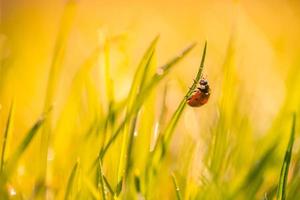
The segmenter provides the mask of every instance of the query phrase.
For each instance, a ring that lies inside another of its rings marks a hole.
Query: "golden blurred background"
[[[188,44],[196,42],[197,46],[171,73],[164,82],[168,85],[167,105],[168,117],[173,113],[193,80],[200,62],[203,44],[207,41],[208,47],[204,73],[207,77],[212,89],[210,102],[199,109],[187,108],[174,137],[180,144],[180,138],[189,137],[199,142],[198,156],[201,157],[202,150],[206,148],[200,138],[205,137],[204,133],[212,127],[219,112],[218,106],[222,95],[231,95],[238,100],[237,115],[246,115],[250,122],[254,139],[263,137],[285,105],[285,113],[299,110],[299,98],[300,86],[299,82],[300,22],[300,2],[295,0],[240,1],[221,0],[217,1],[201,0],[185,0],[75,0],[74,20],[70,26],[70,33],[66,39],[65,54],[62,62],[63,66],[59,68],[55,90],[53,115],[55,120],[52,125],[58,129],[53,148],[58,161],[56,179],[70,168],[71,164],[64,160],[64,152],[76,152],[69,143],[68,138],[76,135],[71,127],[74,123],[80,133],[81,118],[75,116],[60,123],[59,116],[64,113],[65,103],[71,89],[72,82],[80,66],[97,48],[102,47],[104,39],[110,38],[109,49],[110,72],[114,87],[114,96],[117,102],[122,101],[128,93],[134,72],[147,46],[155,36],[160,35],[157,51],[157,62],[159,66],[167,61]],[[8,147],[8,154],[20,140],[44,110],[44,106],[50,69],[60,28],[60,22],[66,1],[60,0],[1,0],[0,37],[1,64],[0,69],[0,130],[4,130],[11,101],[15,102],[14,126]],[[98,93],[94,104],[105,101],[107,97],[104,91],[103,59],[100,55],[98,66],[91,71],[91,82]],[[229,51],[234,51],[229,63],[234,69],[234,87],[224,90],[223,73]],[[86,117],[91,119],[89,101],[86,105],[86,111],[81,117]],[[160,84],[157,94],[159,100],[165,85]],[[37,151],[39,141],[36,140],[31,151]],[[106,112],[105,104],[98,107]],[[24,180],[28,180],[30,175],[24,174]],[[292,103],[284,105],[288,98]],[[72,112],[76,115],[81,115],[81,113]],[[171,148],[177,147],[175,142]],[[18,168],[20,174],[23,168]]]

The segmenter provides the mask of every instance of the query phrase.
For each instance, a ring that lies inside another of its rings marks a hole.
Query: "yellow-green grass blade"
[[[289,142],[287,147],[282,166],[280,176],[277,192],[277,199],[280,200],[285,200],[286,198],[286,188],[288,175],[291,158],[292,154],[293,146],[295,138],[296,117],[296,114],[294,114],[293,117],[291,130]]]
[[[172,68],[194,48],[196,44],[195,43],[190,45],[182,51],[176,56],[167,63],[159,68],[157,73],[154,75],[152,77],[148,84],[146,85],[144,89],[141,93],[140,98],[136,100],[135,105],[135,109],[140,107],[141,105],[155,86],[167,75]],[[196,86],[197,85],[195,85],[194,90]],[[191,94],[192,92],[188,93]]]
[[[98,162],[98,181],[97,179],[98,185],[97,183],[98,189],[101,189],[102,199],[105,200],[107,199],[106,194],[105,184],[103,176],[104,177],[103,173],[102,162],[101,158],[100,157],[98,160],[99,164]]]
[[[137,99],[140,92],[143,89],[145,81],[149,75],[149,67],[155,51],[156,46],[158,39],[158,35],[151,43],[149,47],[146,51],[135,73],[132,85],[130,90],[128,99],[127,112],[125,118],[130,118],[127,120],[132,122],[125,125],[122,141],[122,146],[118,174],[118,185],[123,185],[119,182],[124,179],[124,171],[126,174],[128,165],[130,161],[130,156],[132,147],[133,139],[133,135],[136,124],[138,110],[131,114],[130,112],[134,104],[135,99]],[[118,191],[116,194],[118,195]]]
[[[182,198],[181,194],[180,189],[175,176],[173,172],[171,175],[174,187],[176,192],[176,196],[177,200],[181,200]]]
[[[116,195],[115,194],[110,184],[105,176],[103,174],[103,179],[107,188],[109,191],[111,195],[112,196]]]
[[[135,102],[137,94],[140,93],[141,88],[142,84],[144,81],[143,79],[145,79],[145,73],[147,70],[147,66],[149,63],[149,61],[153,55],[154,52],[159,38],[159,36],[157,36],[150,44],[148,48],[144,54],[142,59],[141,60],[135,73],[128,97],[127,101],[129,107],[132,107]]]
[[[52,59],[50,69],[47,86],[45,102],[44,103],[44,112],[51,106],[53,102],[58,81],[60,72],[62,67],[67,45],[67,40],[69,36],[73,22],[73,20],[75,13],[76,4],[75,0],[69,0],[65,6],[61,20],[59,31],[55,45]],[[41,137],[40,165],[39,171],[40,170],[39,174],[41,182],[45,181],[46,172],[47,164],[47,159],[49,140],[50,135],[51,131],[51,125],[52,121],[51,114],[48,118],[47,122],[44,127]]]
[[[126,176],[125,177],[129,174],[132,163],[132,153],[134,142],[134,133],[136,129],[138,116],[140,109],[138,109],[132,118],[131,125],[129,133],[129,142],[127,146],[127,159],[125,171]],[[147,63],[143,72],[141,82],[139,88],[140,91],[142,91],[144,87],[146,80],[148,79],[151,72],[150,66],[153,61],[153,57],[155,53],[155,51],[153,51]],[[139,94],[140,93],[136,94],[139,95]]]
[[[12,154],[7,160],[5,163],[4,170],[5,171],[7,176],[9,177],[9,176],[14,170],[17,166],[17,164],[20,158],[24,153],[28,147],[30,143],[31,143],[35,136],[38,132],[44,123],[46,118],[45,119],[45,115],[42,115],[35,123],[32,127],[27,133],[25,137],[16,149]]]
[[[0,170],[0,175],[3,170],[3,168],[5,160],[5,154],[7,142],[8,136],[10,132],[12,126],[12,122],[14,106],[14,102],[12,102],[10,108],[7,121],[6,126],[4,132],[2,147],[1,151]]]
[[[182,59],[192,50],[195,45],[196,44],[192,44],[185,49],[178,55],[176,56],[170,61],[166,64],[161,67],[160,69],[164,70],[164,73],[160,73],[153,75],[151,79],[144,89],[138,97],[132,109],[129,113],[128,115],[119,126],[117,130],[114,133],[109,141],[100,153],[100,157],[103,157],[107,151],[119,135],[121,131],[130,118],[135,112],[137,110],[141,107],[144,101],[152,90],[168,73],[175,65],[177,63]]]
[[[204,67],[204,63],[206,54],[207,46],[207,42],[205,42],[205,43],[200,64],[197,74],[192,85],[188,91],[185,96],[180,103],[175,112],[172,116],[165,129],[163,132],[161,143],[162,146],[160,155],[156,155],[158,156],[156,161],[160,160],[164,155],[165,151],[165,149],[167,149],[171,139],[172,135],[180,117],[185,107],[187,100],[188,97],[193,93],[196,88],[197,85],[201,78],[203,69]],[[154,151],[154,157],[155,155],[156,157],[155,152],[157,152],[157,148],[155,148]]]
[[[79,162],[77,161],[73,167],[69,178],[68,181],[66,190],[65,194],[65,198],[64,198],[65,200],[74,199],[76,195],[74,192],[74,188],[76,176],[78,175],[79,166]]]
[[[193,93],[197,86],[197,85],[201,78],[205,60],[207,48],[207,42],[205,42],[204,46],[201,60],[200,65],[193,83],[192,85],[182,100],[166,126],[166,127],[162,133],[159,137],[154,149],[149,158],[148,161],[146,172],[147,181],[146,185],[151,185],[152,176],[152,172],[154,172],[150,170],[156,170],[156,168],[161,162],[168,148],[173,133],[182,113],[185,107],[188,97]]]
[[[241,194],[247,194],[248,197],[255,195],[255,192],[260,188],[256,188],[261,184],[261,178],[263,174],[266,170],[268,165],[272,159],[274,155],[274,153],[278,144],[279,143],[275,142],[264,152],[262,156],[261,156],[257,159],[258,161],[252,166],[250,168],[246,176],[243,181],[240,185],[232,194],[229,199],[235,199]]]

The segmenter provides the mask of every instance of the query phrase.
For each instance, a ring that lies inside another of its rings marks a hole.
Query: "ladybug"
[[[187,102],[189,106],[194,107],[199,107],[203,105],[208,101],[210,94],[210,88],[207,79],[203,78],[201,78],[200,83],[200,87],[195,90],[194,94],[187,99]]]

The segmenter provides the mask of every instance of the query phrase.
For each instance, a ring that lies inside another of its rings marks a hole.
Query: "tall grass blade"
[[[185,96],[180,103],[175,112],[172,116],[171,119],[167,125],[166,128],[163,133],[162,143],[161,144],[163,148],[161,154],[160,154],[158,159],[161,159],[163,156],[165,151],[163,150],[167,149],[171,139],[172,135],[180,117],[185,107],[187,99],[193,92],[196,88],[197,85],[201,78],[202,72],[204,67],[205,55],[206,57],[207,42],[205,42],[200,65],[196,76],[192,85],[188,91]],[[156,150],[157,153],[157,148],[155,148],[154,150],[154,154]]]
[[[119,168],[118,173],[118,183],[122,180],[122,176],[126,178],[123,173],[127,174],[131,156],[131,152],[133,143],[133,136],[136,124],[138,111],[137,109],[130,117],[129,115],[134,103],[144,86],[145,81],[147,78],[147,74],[149,77],[149,73],[150,63],[151,63],[158,39],[158,35],[151,43],[149,47],[146,51],[136,71],[134,76],[133,83],[130,90],[128,99],[127,112],[125,118],[130,118],[132,123],[128,123],[124,129],[123,137]]]
[[[273,158],[274,152],[277,146],[277,142],[276,142],[270,146],[263,154],[263,155],[257,158],[256,160],[259,160],[252,166],[251,166],[245,178],[241,184],[239,186],[233,193],[229,199],[236,199],[238,195],[242,192],[247,193],[249,198],[253,197],[254,193],[253,188],[257,187],[258,182],[261,184],[261,180],[262,175],[266,169],[268,164],[269,164],[271,159]]]
[[[40,117],[33,126],[28,132],[25,137],[14,152],[8,159],[5,165],[5,168],[8,176],[10,175],[17,166],[17,164],[20,158],[26,150],[30,144],[40,128],[41,128],[45,121],[45,115],[44,115]]]
[[[105,183],[107,188],[111,194],[111,196],[114,196],[115,194],[110,184],[105,176],[103,174],[103,179]]]
[[[1,154],[0,173],[0,175],[3,170],[4,163],[5,157],[5,153],[6,149],[7,141],[8,136],[11,129],[12,123],[12,119],[14,107],[14,102],[12,102],[10,108],[7,121],[6,126],[4,131],[4,135],[3,140]]]
[[[178,185],[175,175],[172,173],[172,176],[171,174],[173,183],[176,193],[177,200],[181,200],[182,199],[179,186]]]
[[[97,160],[99,161],[98,165],[99,163],[98,178],[98,188],[101,188],[102,199],[104,200],[108,199],[106,197],[106,193],[104,180],[103,176],[104,177],[103,173],[102,162],[100,158]]]
[[[44,104],[44,111],[51,107],[53,102],[58,81],[60,71],[62,67],[66,49],[68,36],[71,30],[73,19],[75,15],[75,10],[76,4],[75,0],[69,0],[66,5],[64,10],[60,25],[59,31],[54,49],[54,51],[49,74],[47,86],[46,96]],[[48,149],[51,130],[52,117],[50,115],[44,127],[41,137],[40,165],[40,178],[42,182],[44,182],[46,174]]]
[[[280,200],[285,200],[286,198],[286,188],[288,175],[291,158],[292,154],[293,146],[295,138],[296,117],[296,114],[293,114],[293,117],[291,130],[289,142],[287,147],[284,159],[281,170],[280,176],[277,193],[277,199]]]
[[[79,162],[77,161],[75,165],[73,166],[68,182],[65,194],[65,198],[63,199],[67,200],[76,198],[75,197],[75,194],[73,192],[74,188],[75,180],[78,170],[79,166]]]

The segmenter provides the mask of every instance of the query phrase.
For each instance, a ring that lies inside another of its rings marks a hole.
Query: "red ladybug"
[[[203,105],[208,101],[210,94],[210,88],[207,80],[203,78],[200,81],[200,87],[195,90],[195,93],[190,97],[187,100],[188,105],[192,107],[199,107]]]

